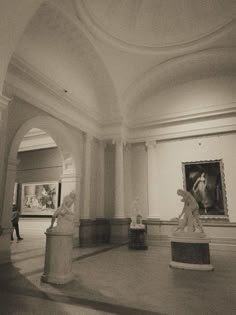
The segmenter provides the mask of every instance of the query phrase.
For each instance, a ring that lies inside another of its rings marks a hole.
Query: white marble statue
[[[181,189],[177,189],[177,194],[182,197],[181,201],[184,202],[184,206],[182,211],[180,215],[179,216],[179,224],[176,230],[177,231],[184,232],[186,227],[188,233],[189,232],[196,232],[198,229],[200,233],[204,233],[202,225],[200,219],[199,211],[199,207],[197,202],[190,192]],[[182,217],[183,215],[183,219],[181,219]]]
[[[73,231],[74,223],[74,212],[72,208],[73,203],[74,204],[76,198],[76,194],[73,190],[69,195],[66,195],[63,199],[62,205],[58,208],[57,208],[52,217],[51,224],[47,231],[62,232],[71,232]],[[57,219],[57,224],[55,227],[53,226],[56,219]]]
[[[145,228],[145,226],[146,225],[142,224],[142,217],[139,213],[139,199],[137,196],[132,203],[131,208],[131,219],[130,228]]]

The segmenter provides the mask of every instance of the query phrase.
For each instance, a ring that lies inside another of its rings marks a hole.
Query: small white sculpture
[[[51,224],[47,231],[64,232],[71,232],[73,231],[74,223],[74,213],[72,207],[75,201],[76,197],[76,195],[74,191],[73,190],[70,194],[64,197],[62,204],[59,208],[57,208],[52,217]],[[57,219],[57,224],[54,228],[53,226],[56,219]]]
[[[131,208],[131,219],[130,228],[137,228],[135,229],[141,228],[145,228],[145,226],[146,225],[142,224],[142,217],[139,213],[139,199],[137,196],[132,203]]]
[[[176,230],[177,231],[185,232],[184,231],[186,226],[187,228],[187,232],[195,232],[197,228],[201,233],[204,233],[202,225],[200,220],[199,209],[198,203],[196,201],[192,194],[187,191],[180,189],[176,191],[179,196],[182,196],[182,200],[180,201],[184,202],[184,206],[182,211],[180,215],[179,216],[179,224]],[[181,220],[182,215],[183,219]]]

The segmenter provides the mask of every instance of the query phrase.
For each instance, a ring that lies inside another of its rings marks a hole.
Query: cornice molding
[[[141,120],[134,120],[128,124],[128,129],[155,127],[157,128],[162,126],[166,126],[177,125],[184,123],[189,123],[199,121],[205,121],[211,119],[227,117],[232,117],[236,116],[236,102],[232,102],[232,103],[213,106],[206,107],[203,109],[197,109],[189,111],[172,114],[161,115],[157,118],[152,116],[145,118]]]
[[[134,143],[141,143],[145,142],[154,141],[160,142],[161,141],[180,140],[188,138],[193,138],[209,136],[216,135],[221,136],[219,135],[227,134],[236,133],[236,121],[233,123],[228,123],[222,124],[218,126],[205,127],[199,127],[198,129],[189,127],[187,130],[163,130],[157,129],[153,130],[147,129],[149,130],[138,130],[129,133],[127,138],[129,142]]]

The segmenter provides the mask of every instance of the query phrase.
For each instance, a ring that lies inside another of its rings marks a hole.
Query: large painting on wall
[[[199,207],[200,215],[211,218],[228,218],[228,214],[227,207],[225,186],[223,168],[223,164],[222,160],[214,160],[212,161],[207,161],[187,162],[182,164],[183,168],[184,180],[184,189],[192,193],[198,203]]]
[[[52,215],[57,207],[58,205],[58,182],[47,182],[43,183],[26,183],[22,184],[21,201],[21,213],[24,215]]]

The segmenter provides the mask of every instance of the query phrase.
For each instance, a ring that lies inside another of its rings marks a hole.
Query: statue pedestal
[[[44,272],[41,278],[43,282],[55,284],[63,284],[67,283],[73,279],[72,270],[72,261],[73,233],[69,232],[57,232],[52,230],[45,231],[46,237],[46,248],[45,259]]]
[[[130,228],[129,231],[129,249],[144,250],[148,249],[148,247],[146,244],[146,239],[145,232],[146,234],[145,227],[141,227],[143,228]]]
[[[175,232],[171,239],[171,248],[172,260],[170,263],[170,267],[181,269],[194,270],[210,271],[215,268],[210,264],[209,240],[204,233],[199,233],[195,232],[191,233],[187,232]]]

